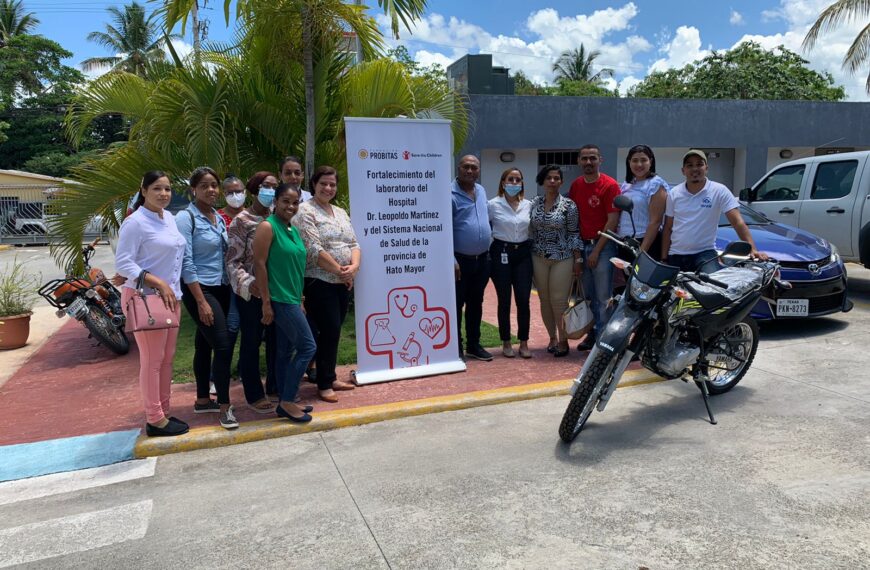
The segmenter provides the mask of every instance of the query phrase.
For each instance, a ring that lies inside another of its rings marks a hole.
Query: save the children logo
[[[593,195],[589,198],[588,202],[589,206],[595,208],[599,206],[601,202],[600,201],[599,197],[595,195]]]
[[[409,160],[411,156],[411,155],[410,151],[406,150],[403,152],[403,156],[404,160]]]

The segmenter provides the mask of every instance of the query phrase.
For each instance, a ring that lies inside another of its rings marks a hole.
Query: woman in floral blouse
[[[579,232],[579,216],[577,208],[573,201],[560,195],[559,190],[563,182],[561,169],[555,165],[547,165],[537,174],[536,182],[545,188],[545,194],[536,196],[532,202],[530,221],[530,232],[533,243],[532,256],[534,281],[539,295],[542,318],[549,335],[548,351],[556,357],[565,357],[568,353],[568,341],[562,318],[567,305],[573,278],[580,273],[582,259]]]
[[[308,255],[305,277],[304,306],[316,328],[315,339],[317,346],[316,363],[319,398],[327,402],[338,402],[335,390],[352,390],[355,386],[347,381],[336,381],[336,370],[337,354],[341,328],[347,313],[350,294],[360,263],[360,249],[348,215],[343,209],[331,203],[337,192],[337,171],[329,166],[322,166],[317,168],[309,183],[313,198],[301,204],[292,222],[298,229],[304,241]]]

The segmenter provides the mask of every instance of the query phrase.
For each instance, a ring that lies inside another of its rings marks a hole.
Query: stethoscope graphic
[[[397,294],[394,298],[394,302],[396,306],[400,311],[403,317],[408,318],[412,318],[418,308],[416,304],[410,306],[410,312],[405,312],[408,310],[409,296],[406,294]],[[403,301],[400,304],[400,299]]]
[[[405,342],[402,348],[404,352],[399,352],[398,355],[402,360],[414,366],[418,365],[420,356],[422,352],[422,348],[419,342],[414,339],[414,332],[412,332]],[[408,350],[413,346],[415,350],[415,354],[411,356]]]

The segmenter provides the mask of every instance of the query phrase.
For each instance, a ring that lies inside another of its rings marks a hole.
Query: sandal
[[[257,413],[264,414],[272,413],[275,408],[274,404],[271,402],[269,398],[263,398],[263,399],[253,404],[249,404],[248,407],[252,410]]]

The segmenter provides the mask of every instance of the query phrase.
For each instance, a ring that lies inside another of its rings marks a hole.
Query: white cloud
[[[598,50],[602,53],[596,61],[597,68],[608,67],[614,69],[617,76],[642,72],[645,66],[635,59],[640,54],[654,48],[643,36],[631,35],[619,42],[609,41],[608,37],[615,32],[630,30],[632,21],[638,14],[638,6],[630,2],[618,8],[610,8],[573,16],[564,16],[554,9],[546,8],[532,12],[526,20],[523,32],[529,40],[513,35],[493,35],[480,26],[455,17],[446,18],[439,14],[431,14],[417,22],[411,34],[405,38],[417,60],[423,63],[421,58],[442,63],[447,60],[451,62],[468,53],[492,53],[494,64],[508,67],[515,71],[521,70],[532,80],[538,82],[551,82],[553,78],[552,66],[562,52],[576,48],[582,43],[587,50]],[[377,19],[382,28],[387,29],[389,22],[382,14]],[[425,49],[413,50],[413,44],[418,42],[425,45]]]
[[[680,68],[691,62],[701,59],[709,55],[710,51],[701,48],[700,32],[697,28],[689,26],[680,26],[671,40],[658,50],[667,56],[657,60],[649,67],[649,72],[666,70],[672,68]]]
[[[864,70],[852,76],[841,67],[843,57],[851,43],[863,26],[859,23],[848,23],[842,26],[835,32],[821,36],[814,49],[807,53],[803,52],[801,44],[807,32],[818,16],[831,2],[827,0],[780,0],[780,7],[769,12],[768,17],[782,20],[788,25],[788,31],[771,35],[744,35],[735,45],[745,41],[755,41],[767,49],[771,49],[781,45],[792,51],[796,52],[809,61],[809,67],[821,72],[828,71],[834,78],[836,83],[844,86],[849,100],[860,101],[870,101],[865,85],[870,65],[865,66]]]
[[[737,11],[732,9],[731,11],[729,20],[730,24],[737,26],[745,24],[744,19],[741,13]]]
[[[625,77],[619,82],[618,89],[619,93],[624,96],[629,92],[631,88],[640,83],[643,80],[641,79],[630,75]]]

